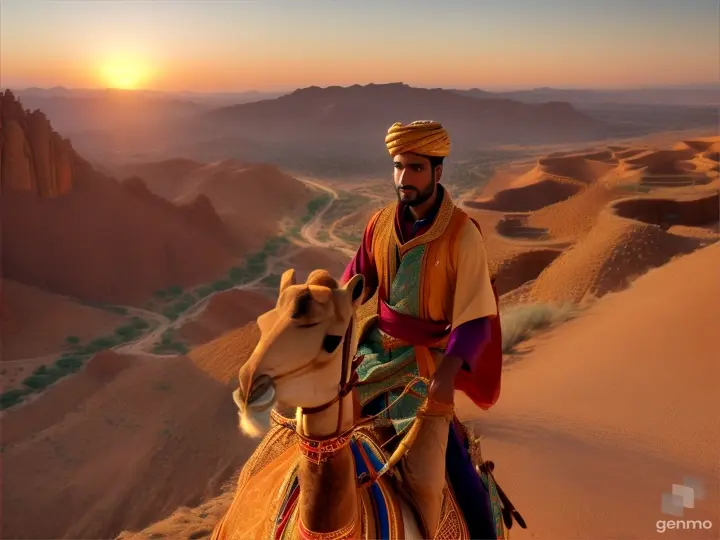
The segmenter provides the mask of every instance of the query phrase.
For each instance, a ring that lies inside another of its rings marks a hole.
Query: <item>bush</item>
[[[245,268],[239,267],[234,267],[229,270],[228,275],[229,279],[235,284],[241,284],[245,281],[247,272]],[[212,292],[212,289],[209,290]]]
[[[91,341],[90,345],[98,350],[108,349],[116,345],[117,341],[113,337],[105,336],[106,337],[101,337]]]
[[[152,295],[161,300],[163,300],[167,298],[167,292],[164,290],[156,290]]]
[[[173,296],[177,296],[181,295],[183,291],[182,287],[175,285],[173,286],[168,287],[167,291],[168,295]]]
[[[518,344],[530,338],[536,331],[547,328],[566,321],[576,316],[579,309],[575,304],[567,303],[558,305],[552,304],[521,304],[500,310],[500,319],[502,331],[502,347],[503,353],[511,353]]]
[[[41,375],[35,374],[28,377],[22,381],[22,384],[31,389],[36,390],[42,389],[52,384],[57,378],[54,373],[49,372]]]
[[[25,396],[31,392],[29,389],[26,388],[22,389],[11,389],[0,394],[0,409],[5,409],[13,406],[21,402]]]
[[[150,326],[149,322],[144,319],[137,317],[133,317],[132,321],[131,323],[133,328],[137,330],[145,330],[149,328]]]
[[[66,342],[71,345],[75,345],[79,343],[80,342],[80,338],[77,336],[72,335],[74,336],[69,336],[66,338]]]
[[[212,288],[213,287],[205,286],[205,285],[200,287],[195,291],[198,298],[198,299],[202,299],[208,296],[214,292]],[[232,280],[232,275],[231,278]]]
[[[179,314],[175,310],[174,306],[168,306],[162,310],[162,314],[169,319],[173,321],[177,319]]]
[[[137,329],[133,326],[123,326],[116,328],[115,333],[123,339],[127,341],[135,337],[137,333]]]
[[[48,370],[47,366],[46,365],[42,365],[40,366],[34,370],[33,374],[36,375],[43,375],[47,374]]]
[[[225,279],[220,279],[222,280],[216,280],[216,281],[212,283],[212,286],[215,291],[221,291],[229,289],[233,287],[233,283],[229,280]]]
[[[83,365],[83,359],[79,357],[62,357],[56,361],[54,365],[58,368],[58,371],[63,373],[74,372],[78,371]]]

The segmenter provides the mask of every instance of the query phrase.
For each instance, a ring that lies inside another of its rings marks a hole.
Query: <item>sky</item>
[[[599,88],[676,85],[718,82],[720,66],[719,0],[90,0],[0,0],[0,87],[59,86],[74,88],[121,87],[209,92],[258,90],[283,91],[301,87],[397,82],[423,87],[506,89],[538,87]]]

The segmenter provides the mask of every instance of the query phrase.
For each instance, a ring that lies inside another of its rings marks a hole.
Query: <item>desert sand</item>
[[[607,295],[579,317],[526,344],[524,353],[508,361],[499,403],[486,414],[479,415],[464,401],[462,418],[477,421],[477,431],[484,436],[483,454],[496,462],[496,478],[527,521],[528,531],[512,531],[512,539],[585,538],[655,538],[657,520],[680,519],[713,520],[712,531],[666,531],[662,538],[717,538],[720,530],[720,422],[716,381],[720,375],[717,359],[717,327],[720,316],[719,246],[714,245],[680,258],[639,278],[624,292]],[[661,514],[661,495],[671,490],[672,483],[682,484],[684,476],[702,480],[706,496],[680,518]]]
[[[6,316],[2,319],[3,333],[3,341],[1,362],[16,361],[28,358],[56,353],[67,346],[66,337],[75,336],[83,342],[98,335],[113,331],[117,327],[125,323],[128,317],[79,303],[74,299],[54,294],[10,280],[2,280],[2,298]]]

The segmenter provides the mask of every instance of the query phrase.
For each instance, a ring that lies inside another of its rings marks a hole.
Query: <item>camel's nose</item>
[[[274,404],[276,393],[275,383],[271,377],[267,375],[261,375],[253,381],[250,389],[250,393],[247,399],[247,404],[250,408],[257,409],[263,409],[270,405]]]

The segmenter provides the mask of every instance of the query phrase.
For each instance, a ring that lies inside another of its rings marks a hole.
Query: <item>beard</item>
[[[417,206],[422,204],[429,200],[434,194],[436,183],[434,178],[427,187],[421,191],[413,187],[408,187],[403,190],[396,188],[397,197],[399,202],[402,202],[411,207]]]

